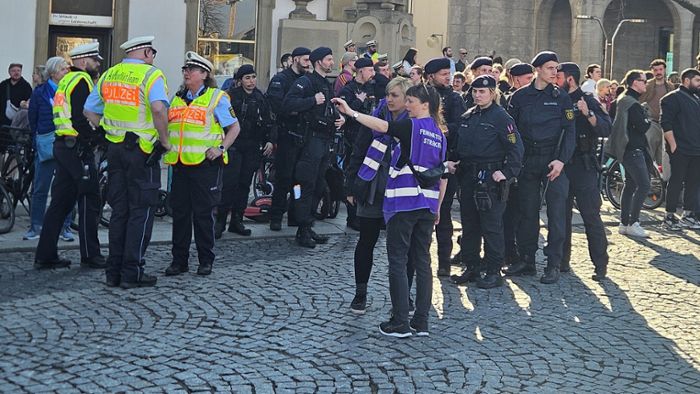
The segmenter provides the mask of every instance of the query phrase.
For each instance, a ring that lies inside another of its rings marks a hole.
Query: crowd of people
[[[297,48],[281,57],[281,67],[264,94],[258,87],[254,67],[243,64],[222,91],[212,78],[213,63],[194,52],[185,53],[182,82],[174,97],[168,97],[165,75],[153,64],[157,54],[152,36],[134,38],[121,45],[127,57],[102,73],[98,43],[81,45],[70,52],[71,65],[61,58],[50,58],[41,70],[33,93],[21,76],[21,65],[10,64],[10,79],[1,83],[2,123],[8,125],[21,109],[26,107],[37,153],[29,239],[40,237],[34,264],[37,269],[68,267],[71,261],[58,256],[56,242],[67,233],[71,210],[78,203],[81,266],[106,270],[106,285],[127,289],[155,285],[158,279],[144,270],[160,182],[160,161],[173,168],[170,204],[173,212],[172,261],[164,275],[178,275],[189,271],[189,249],[193,232],[198,255],[197,275],[210,275],[215,260],[214,245],[225,229],[248,237],[252,232],[242,223],[252,178],[263,157],[273,155],[276,171],[270,213],[270,230],[279,232],[286,212],[298,246],[312,248],[329,240],[313,230],[314,213],[325,188],[336,134],[342,133],[348,226],[360,232],[354,256],[356,293],[349,308],[355,313],[365,313],[374,251],[383,228],[386,236],[392,316],[378,327],[383,334],[396,337],[428,336],[432,286],[430,246],[434,231],[437,241],[437,276],[449,277],[452,265],[461,264],[465,271],[450,278],[458,285],[471,284],[487,289],[504,285],[503,276],[536,275],[535,255],[539,247],[540,211],[546,202],[547,226],[546,267],[539,281],[550,285],[571,269],[571,215],[575,200],[585,227],[594,280],[606,280],[608,260],[607,238],[600,214],[599,168],[600,141],[606,140],[605,153],[622,161],[626,173],[618,233],[634,237],[647,237],[638,217],[650,186],[649,167],[663,162],[668,188],[664,226],[669,230],[698,229],[700,173],[692,170],[700,164],[700,72],[697,67],[681,71],[675,84],[668,80],[665,61],[653,60],[648,71],[630,70],[620,82],[604,79],[599,65],[592,63],[583,70],[575,63],[561,61],[555,52],[541,51],[528,62],[482,55],[467,61],[468,50],[461,48],[456,62],[450,47],[442,49],[443,56],[423,63],[413,47],[391,67],[375,40],[366,43],[367,53],[356,53],[357,44],[349,40],[337,66],[332,48]],[[98,189],[93,147],[107,144],[108,200],[112,209],[107,259],[101,254],[97,237]],[[462,228],[458,253],[453,253],[452,203],[458,195]],[[681,192],[685,194],[680,218],[676,216]],[[53,178],[50,204],[44,214],[48,190]],[[415,305],[410,292],[415,277]]]

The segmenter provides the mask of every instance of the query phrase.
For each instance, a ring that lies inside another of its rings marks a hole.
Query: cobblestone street
[[[591,280],[592,269],[582,228],[576,227],[571,273],[563,275],[558,285],[542,285],[535,276],[506,281],[507,286],[489,291],[463,287],[435,278],[429,338],[394,339],[380,335],[377,325],[387,318],[390,307],[385,246],[382,240],[375,255],[376,266],[369,285],[370,305],[366,316],[354,316],[348,309],[354,291],[352,258],[356,235],[335,236],[314,251],[297,248],[290,239],[226,240],[217,245],[220,256],[210,277],[199,277],[191,273],[175,278],[161,276],[170,255],[168,245],[150,247],[147,268],[159,274],[158,287],[128,291],[104,287],[104,273],[77,268],[42,272],[32,270],[32,253],[3,253],[0,258],[0,392],[243,392],[404,392],[495,393],[499,392],[698,393],[700,375],[700,234],[688,231],[680,235],[660,232],[650,226],[652,239],[639,242],[611,233],[609,280],[599,284]],[[76,249],[63,253],[77,262]],[[542,273],[542,255],[537,266]]]

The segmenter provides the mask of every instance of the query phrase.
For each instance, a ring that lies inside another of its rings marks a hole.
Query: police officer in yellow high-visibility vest
[[[73,65],[70,72],[63,77],[59,83],[53,99],[53,120],[56,128],[53,152],[57,164],[51,192],[51,203],[45,215],[40,237],[35,256],[35,268],[40,269],[70,266],[70,260],[59,258],[57,251],[57,242],[67,216],[78,201],[80,254],[82,267],[93,268],[106,268],[105,260],[100,251],[97,229],[99,209],[98,183],[91,143],[100,138],[83,114],[83,108],[87,98],[93,88],[93,80],[98,74],[102,58],[99,54],[99,43],[91,43],[76,47],[70,53]]]
[[[108,166],[108,201],[112,209],[109,231],[109,256],[107,261],[106,284],[111,287],[120,286],[125,289],[155,285],[158,278],[144,273],[145,253],[150,240],[155,208],[159,203],[159,193],[161,173],[159,161],[152,158],[159,152],[157,141],[166,152],[170,147],[168,140],[167,119],[168,98],[165,78],[161,70],[153,66],[157,52],[153,45],[154,36],[133,38],[120,46],[126,51],[126,59],[112,67],[100,78],[85,105],[85,114],[93,124],[99,124],[104,128],[109,145],[107,154]]]
[[[183,87],[172,100],[168,116],[168,128],[171,150],[164,155],[164,163],[173,167],[170,201],[173,219],[172,236],[172,262],[165,272],[167,276],[183,274],[189,270],[188,260],[193,227],[199,262],[198,275],[210,275],[215,256],[213,250],[215,240],[214,227],[214,209],[221,199],[223,167],[228,161],[227,151],[241,131],[227,94],[216,87],[216,83],[211,74],[214,64],[192,51],[185,54],[185,63],[182,69],[184,81]]]

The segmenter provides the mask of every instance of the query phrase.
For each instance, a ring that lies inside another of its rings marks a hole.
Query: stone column
[[[307,4],[314,0],[294,0],[296,7],[289,15],[289,19],[316,19],[316,15],[307,10]]]
[[[596,19],[576,19],[576,15],[585,15],[594,17],[599,19],[602,23],[606,6],[608,2],[607,0],[570,0],[573,21],[572,26],[572,57],[571,61],[576,62],[584,71],[588,64],[596,63],[602,66],[605,62],[605,54],[604,50],[605,42],[604,35],[600,25]],[[604,71],[604,78],[608,74]],[[604,66],[602,70],[608,70]]]
[[[36,14],[35,37],[34,65],[45,64],[49,50],[49,24],[50,0],[38,0],[36,4]]]
[[[272,14],[276,4],[276,0],[259,0],[258,5],[256,32],[255,55],[255,65],[258,77],[258,86],[266,89],[271,77],[271,70],[272,34]]]
[[[693,40],[694,22],[695,14],[674,2],[673,4],[675,7],[679,17],[677,22],[674,17],[675,24],[674,29],[674,33],[675,41],[673,50],[674,52],[674,62],[673,69],[680,72],[686,68],[695,66],[693,50]]]

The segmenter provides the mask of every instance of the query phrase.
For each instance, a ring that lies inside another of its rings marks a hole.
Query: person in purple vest
[[[347,200],[349,204],[356,206],[360,234],[354,253],[354,264],[356,291],[350,306],[352,313],[364,314],[367,306],[367,286],[373,264],[373,252],[383,224],[383,203],[390,165],[392,148],[397,143],[392,137],[384,133],[380,133],[363,126],[356,137],[352,153],[345,167]],[[387,97],[381,101],[371,115],[389,121],[396,121],[408,118],[405,102],[406,91],[413,85],[409,78],[397,77],[389,82],[386,89]]]
[[[351,109],[344,100],[337,98],[332,100],[342,113],[350,116],[363,125],[380,133],[386,133],[400,142],[392,151],[383,207],[383,212],[387,230],[387,251],[389,263],[389,283],[392,306],[392,318],[380,324],[380,332],[384,335],[403,338],[411,336],[414,332],[419,336],[429,336],[428,318],[432,294],[432,273],[430,265],[430,247],[434,225],[440,221],[439,208],[445,193],[446,183],[444,179],[419,181],[418,176],[422,178],[429,177],[443,167],[447,149],[447,141],[441,128],[444,124],[441,117],[440,96],[434,87],[422,84],[409,88],[406,93],[406,108],[410,118],[390,122],[383,119],[359,113]],[[416,311],[409,324],[409,318],[407,265],[410,253],[416,272]]]

